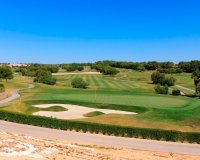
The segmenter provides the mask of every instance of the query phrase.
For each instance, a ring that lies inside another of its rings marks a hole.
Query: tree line
[[[182,61],[177,64],[173,62],[168,61],[164,62],[151,61],[147,62],[135,62],[117,61],[98,61],[93,64],[93,65],[97,65],[108,66],[118,68],[131,69],[140,71],[151,70],[158,70],[162,73],[168,73],[170,74],[175,73],[179,73],[184,72],[191,73],[197,70],[200,70],[200,61],[198,60],[194,60],[192,61]]]

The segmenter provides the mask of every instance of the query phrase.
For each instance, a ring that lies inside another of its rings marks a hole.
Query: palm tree
[[[191,74],[193,75],[191,76],[194,80],[195,90],[195,94],[198,95],[199,94],[198,85],[200,81],[200,71],[195,71]]]

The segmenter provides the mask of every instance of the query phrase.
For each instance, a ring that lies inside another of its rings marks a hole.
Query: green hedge
[[[183,142],[186,141],[190,143],[196,143],[200,144],[200,133],[184,132],[183,132],[168,130],[153,129],[141,128],[125,127],[121,126],[109,125],[94,123],[87,122],[83,122],[67,120],[63,120],[45,117],[29,115],[5,111],[0,111],[0,119],[2,120],[20,123],[25,124],[38,126],[57,129],[66,130],[73,130],[85,132],[97,133],[101,133],[107,135],[111,135],[127,137],[133,137],[147,139],[161,140],[170,141],[179,141]]]

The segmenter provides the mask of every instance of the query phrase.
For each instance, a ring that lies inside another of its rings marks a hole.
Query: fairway
[[[117,114],[113,115],[109,114],[104,114],[77,120],[84,121],[95,122],[100,123],[139,127],[150,128],[170,129],[184,131],[200,131],[200,103],[198,99],[168,95],[160,95],[155,93],[152,85],[150,79],[151,72],[140,72],[122,69],[120,73],[116,76],[107,76],[95,74],[72,74],[53,76],[57,78],[57,84],[54,86],[49,86],[35,83],[35,89],[21,91],[21,97],[1,107],[1,109],[6,110],[19,112],[27,114],[32,114],[36,112],[45,111],[62,112],[62,109],[50,108],[36,108],[32,105],[51,104],[71,104],[101,109],[110,109],[138,113],[138,115],[123,115]],[[71,86],[71,81],[77,77],[82,77],[89,85],[87,90],[80,89],[73,89]],[[177,84],[192,88],[193,83],[189,74],[184,74],[184,76],[177,74],[178,80]],[[15,88],[19,88],[22,80],[25,82],[31,82],[31,78],[22,78],[19,74],[15,79],[8,82],[7,84],[10,89]]]

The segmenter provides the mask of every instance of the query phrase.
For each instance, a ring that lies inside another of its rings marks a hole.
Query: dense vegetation
[[[140,128],[126,127],[111,125],[100,124],[94,123],[85,122],[61,120],[50,118],[37,116],[27,115],[16,113],[9,112],[5,111],[0,111],[0,119],[3,120],[20,123],[25,124],[38,126],[52,128],[66,130],[72,130],[85,132],[96,133],[101,133],[106,135],[110,135],[128,137],[136,137],[147,139],[151,139],[169,141],[179,141],[183,142],[185,141],[191,143],[196,143],[200,144],[200,133],[185,132],[181,132],[169,130],[150,129]]]
[[[92,68],[93,69],[95,69],[101,73],[105,75],[115,75],[120,72],[116,69],[116,68],[108,66],[109,65],[95,64],[97,65],[93,65]]]
[[[151,76],[151,81],[152,79],[153,84],[157,84],[170,86],[174,86],[176,81],[176,79],[174,77],[170,76],[166,76],[165,74],[158,72],[153,72]]]
[[[158,70],[163,73],[167,73],[171,74],[184,72],[191,73],[197,70],[200,70],[200,61],[198,60],[192,60],[194,61],[184,62],[180,62],[177,64],[176,64],[172,62],[159,62],[155,61],[143,62],[128,62],[110,61],[99,61],[94,64],[96,65],[100,65],[100,64],[105,66],[106,65],[113,67],[120,68],[138,70],[136,71],[145,70]]]
[[[186,62],[179,62],[178,67],[184,71],[184,72],[191,73],[198,70],[199,72],[200,68],[200,61],[196,60],[192,60],[194,61]]]
[[[56,83],[56,79],[52,77],[51,72],[43,70],[40,70],[36,72],[36,77],[34,78],[34,82],[42,83],[50,85],[55,85]]]
[[[72,87],[75,88],[79,88],[86,89],[88,85],[82,78],[76,77],[78,78],[74,78],[71,83]]]
[[[4,66],[0,66],[0,80],[1,82],[3,78],[4,79],[7,81],[9,79],[13,79],[13,74],[12,70],[9,66],[3,65]]]
[[[181,95],[181,91],[178,89],[173,89],[172,91],[172,95],[178,96]]]
[[[65,64],[67,65],[62,65],[62,68],[66,70],[67,72],[78,71],[83,71],[84,69],[85,68],[81,65],[73,64],[67,64],[69,65]]]
[[[158,85],[154,87],[154,88],[156,92],[156,93],[161,94],[168,94],[168,86],[167,85],[163,86],[162,87],[159,83]]]
[[[41,70],[53,73],[57,73],[59,70],[59,66],[55,65],[29,65],[31,66],[27,66],[15,67],[15,71],[17,72],[21,72],[22,74],[22,76],[36,77],[39,70],[40,72]]]

